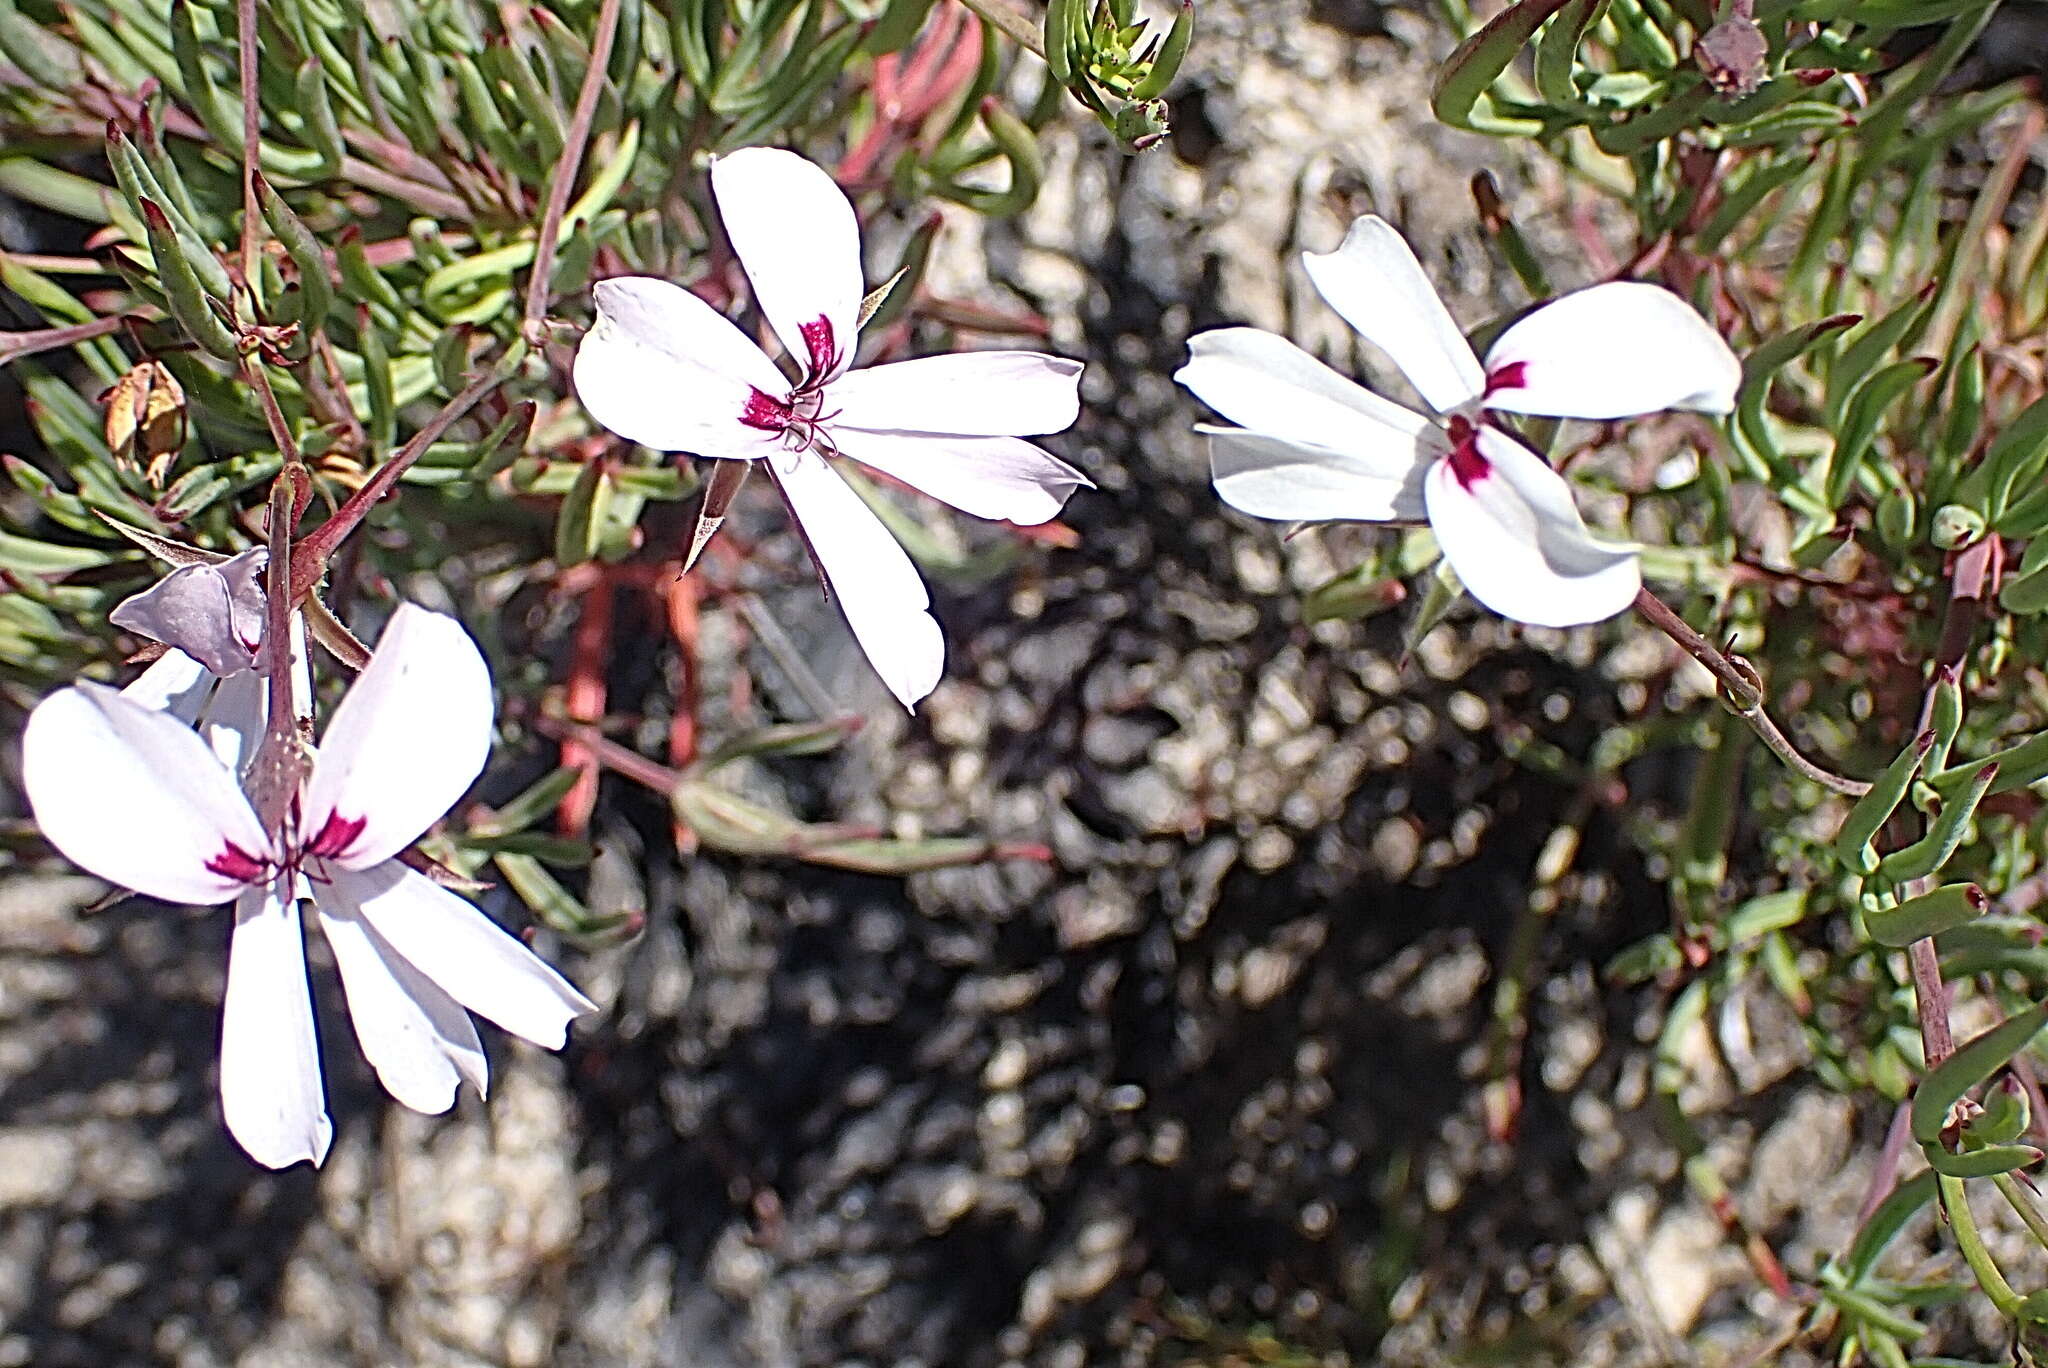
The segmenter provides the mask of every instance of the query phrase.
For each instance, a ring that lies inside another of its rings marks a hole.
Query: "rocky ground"
[[[1090,358],[1089,417],[1065,449],[1102,487],[1070,505],[1077,547],[1033,553],[1013,580],[938,592],[953,652],[947,683],[913,719],[892,709],[815,602],[791,590],[771,597],[833,695],[874,719],[842,757],[765,770],[748,781],[814,815],[1047,843],[1054,856],[886,880],[706,854],[675,860],[664,811],[626,786],[606,792],[607,840],[639,855],[651,927],[630,946],[564,961],[607,1010],[560,1059],[495,1040],[493,1097],[436,1121],[388,1105],[354,1051],[317,949],[337,1143],[322,1172],[259,1173],[224,1136],[211,1093],[225,919],[134,902],[94,912],[91,880],[12,875],[0,900],[0,1364],[106,1365],[868,1365],[1801,1363],[1796,1306],[1774,1298],[1686,1180],[1648,1099],[1658,991],[1612,988],[1598,966],[1668,917],[1605,793],[1531,760],[1533,736],[1580,757],[1625,696],[1670,665],[1631,633],[1520,633],[1468,613],[1402,668],[1397,621],[1305,629],[1293,593],[1343,565],[1348,533],[1293,540],[1219,509],[1171,374],[1189,331],[1234,320],[1279,328],[1343,361],[1350,343],[1291,261],[1368,207],[1401,223],[1471,317],[1502,306],[1465,183],[1489,165],[1536,207],[1526,224],[1569,282],[1589,277],[1561,190],[1502,162],[1500,146],[1430,125],[1426,82],[1449,40],[1421,14],[1358,0],[1211,0],[1171,145],[1129,162],[1084,136],[1056,144],[1048,198],[1017,228],[956,227],[933,284],[974,291],[981,268],[1052,318],[1060,349]],[[1763,993],[1717,1025],[1743,1052],[1692,1042],[1686,1094],[1741,1218],[1805,1276],[1851,1234],[1889,1114],[1858,1110],[1802,1079],[1798,1031]],[[1523,916],[1539,917],[1517,1133],[1489,1139],[1483,1089],[1492,988]],[[1670,802],[1686,780],[1676,757],[1652,757],[1629,776],[1631,804]],[[624,659],[613,694],[659,692],[663,661]],[[1919,1269],[1939,1242],[1907,1239],[1901,1268]],[[1578,834],[1575,860],[1558,869],[1558,828]],[[1956,1322],[1953,1348],[1996,1333]]]

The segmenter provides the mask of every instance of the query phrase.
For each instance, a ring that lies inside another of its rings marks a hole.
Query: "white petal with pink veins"
[[[277,1170],[302,1161],[318,1165],[325,1159],[333,1128],[325,1109],[318,1043],[307,976],[300,916],[296,900],[253,888],[237,901],[221,1033],[220,1092],[227,1126],[239,1144],[259,1163]]]
[[[408,846],[457,802],[484,767],[493,734],[494,704],[488,667],[474,642],[456,619],[403,603],[391,617],[366,666],[335,711],[323,738],[302,803],[301,835],[313,853],[355,869],[377,864]]]
[[[84,682],[49,695],[31,714],[22,739],[23,785],[38,825],[52,845],[79,866],[117,885],[169,901],[211,906],[230,899],[257,877],[269,856],[269,839],[235,781],[198,734],[170,713],[146,707],[105,686]]]
[[[806,452],[768,463],[862,650],[890,690],[909,709],[935,688],[943,670],[944,640],[938,624],[928,611],[930,598],[912,561],[861,498],[817,454]]]
[[[330,883],[319,906],[320,920],[343,980],[351,1022],[361,1050],[391,1097],[413,1110],[436,1115],[452,1107],[460,1081],[469,1081],[481,1096],[487,1089],[488,1065],[469,1013],[385,942],[354,906],[336,895]]]
[[[1662,287],[1640,282],[1611,282],[1568,294],[1533,311],[1501,333],[1487,355],[1487,407],[1526,414],[1608,420],[1672,409],[1732,412],[1742,377],[1741,364],[1723,338],[1683,299]]]
[[[1336,450],[1236,429],[1197,424],[1196,431],[1209,436],[1212,477],[1217,493],[1228,504],[1254,516],[1281,521],[1420,521],[1425,515],[1422,493],[1423,476],[1444,447],[1433,430],[1409,444],[1404,454]]]
[[[1288,340],[1259,329],[1231,328],[1204,332],[1189,340],[1190,359],[1173,377],[1214,410],[1249,431],[1305,444],[1363,454],[1373,459],[1411,459],[1417,438],[1435,429],[1429,418],[1374,394],[1341,375]]]
[[[331,890],[338,906],[355,907],[388,947],[458,1003],[516,1035],[552,1050],[564,1046],[569,1022],[598,1009],[559,974],[462,897],[393,860],[362,871],[333,870]]]
[[[1567,483],[1527,447],[1492,428],[1480,427],[1470,442],[1431,467],[1423,487],[1430,524],[1451,567],[1475,599],[1502,616],[1533,625],[1561,627],[1601,621],[1628,608],[1642,585],[1635,548],[1593,539],[1574,505]]]
[[[835,427],[830,436],[842,454],[974,516],[1028,526],[1041,524],[1057,516],[1075,488],[1093,488],[1093,483],[1079,471],[1027,441],[1012,437],[943,436],[925,432],[884,432]]]
[[[936,355],[854,370],[833,383],[826,392],[824,409],[833,430],[850,427],[872,430],[995,436],[1026,436],[1056,433],[1072,425],[1079,413],[1078,387],[1082,362],[1033,352],[993,350]]]
[[[712,189],[729,239],[746,272],[759,305],[792,357],[816,380],[834,379],[851,363],[856,345],[859,307],[864,294],[859,227],[852,204],[827,171],[792,152],[770,148],[749,148],[715,158],[711,165]]]
[[[1485,372],[1404,238],[1385,221],[1370,215],[1355,220],[1341,245],[1331,254],[1304,254],[1304,265],[1322,297],[1358,332],[1387,355],[1437,413],[1449,413],[1481,394]]]
[[[647,277],[617,277],[593,286],[598,316],[577,348],[571,375],[580,401],[598,422],[620,436],[657,450],[748,460],[779,449],[775,436],[740,422],[757,390],[777,398],[787,395],[790,382],[745,334],[692,292],[670,282]]]

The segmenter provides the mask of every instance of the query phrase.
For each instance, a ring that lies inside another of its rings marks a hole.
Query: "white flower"
[[[1073,489],[1091,485],[1083,474],[1020,437],[1060,432],[1078,417],[1079,362],[1030,352],[988,351],[939,355],[851,371],[863,294],[858,223],[851,204],[825,171],[792,153],[755,147],[714,160],[710,174],[719,212],[759,304],[799,373],[792,381],[741,331],[691,292],[661,279],[622,276],[596,285],[597,320],[579,347],[572,372],[578,396],[600,424],[652,449],[761,462],[770,470],[863,650],[896,697],[910,707],[937,686],[945,644],[913,563],[855,492],[830,469],[826,456],[846,456],[975,516],[1032,525],[1054,518]]]
[[[1564,480],[1524,444],[1488,420],[1488,410],[1605,421],[1674,407],[1724,413],[1733,408],[1742,368],[1724,341],[1680,298],[1653,284],[1620,281],[1587,288],[1540,307],[1503,331],[1481,364],[1397,231],[1376,216],[1358,218],[1335,253],[1304,255],[1311,280],[1339,314],[1394,361],[1437,415],[1433,420],[1355,385],[1280,336],[1246,327],[1211,331],[1190,340],[1191,359],[1175,377],[1239,428],[1210,427],[1214,484],[1227,503],[1258,516],[1289,521],[1420,521],[1426,518],[1452,568],[1475,598],[1502,616],[1537,625],[1566,626],[1602,620],[1628,607],[1641,586],[1634,548],[1598,541],[1587,531]]]
[[[167,902],[236,904],[222,1029],[221,1092],[227,1126],[249,1155],[270,1168],[323,1160],[330,1139],[305,960],[298,900],[310,895],[339,968],[360,1047],[393,1097],[417,1111],[447,1111],[461,1080],[486,1088],[486,1060],[466,1008],[535,1043],[559,1049],[569,1020],[596,1009],[575,988],[466,901],[395,858],[462,796],[487,759],[493,724],[491,682],[481,653],[455,620],[406,604],[394,614],[370,662],[337,709],[280,832],[268,832],[239,786],[201,737],[174,717],[97,684],[81,683],[50,695],[31,714],[23,739],[23,783],[42,833],[68,858],[101,878]]]

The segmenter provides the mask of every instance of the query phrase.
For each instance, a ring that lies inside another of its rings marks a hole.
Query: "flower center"
[[[1454,476],[1468,492],[1491,474],[1491,465],[1478,448],[1478,429],[1470,420],[1461,416],[1454,416],[1448,420],[1447,427],[1452,446],[1448,458]]]
[[[807,354],[804,374],[800,382],[781,398],[760,389],[751,389],[740,417],[742,425],[782,436],[785,449],[795,452],[822,445],[821,426],[833,415],[822,414],[824,386],[839,364],[840,353],[831,319],[822,315],[800,327]]]
[[[288,855],[281,861],[250,853],[231,841],[224,841],[222,850],[207,861],[204,867],[209,871],[248,885],[258,884],[277,874],[301,872],[307,862],[338,859],[366,827],[367,818],[345,818],[337,811],[330,814],[320,831],[308,841],[293,840]],[[324,878],[315,873],[315,881],[324,882]],[[296,804],[291,823],[297,821]]]

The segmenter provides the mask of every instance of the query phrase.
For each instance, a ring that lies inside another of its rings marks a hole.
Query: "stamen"
[[[232,842],[227,840],[222,851],[207,861],[204,867],[209,871],[245,884],[256,884],[263,879],[269,868],[268,862],[250,854]]]
[[[1468,492],[1491,474],[1491,466],[1478,448],[1476,427],[1466,418],[1455,416],[1448,420],[1447,426],[1452,445],[1448,458],[1455,478]]]

